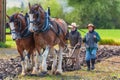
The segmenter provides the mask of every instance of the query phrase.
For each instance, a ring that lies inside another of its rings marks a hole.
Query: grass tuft
[[[116,45],[116,46],[120,45],[120,42],[116,41],[112,39],[100,39],[102,40],[98,43],[101,45]]]
[[[10,47],[10,46],[2,42],[0,42],[0,48],[6,48]]]

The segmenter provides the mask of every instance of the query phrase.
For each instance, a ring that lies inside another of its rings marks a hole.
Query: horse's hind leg
[[[55,74],[57,63],[57,54],[55,50],[52,50],[53,55],[53,59],[52,70],[51,69],[52,74]]]
[[[46,62],[48,54],[50,50],[50,47],[48,46],[46,46],[46,48],[42,56],[43,60],[42,58],[42,73],[46,73],[47,71],[47,63]]]
[[[60,45],[60,48],[58,56],[58,60],[59,60],[57,69],[56,74],[62,74],[62,63],[63,55],[62,57],[63,49]]]

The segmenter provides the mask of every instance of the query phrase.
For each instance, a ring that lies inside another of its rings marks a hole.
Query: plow
[[[81,62],[77,60],[76,57],[76,56],[80,56],[80,50],[82,49],[79,49],[79,54],[74,54],[75,50],[77,46],[76,46],[72,48],[70,47],[69,46],[67,51],[66,49],[65,52],[63,54],[63,58],[62,67],[63,71],[68,71],[79,70],[80,69],[80,65],[75,62]],[[48,70],[51,70],[52,62],[53,62],[52,57],[52,55],[48,55],[48,59],[47,62],[48,66]],[[74,67],[76,66],[79,66],[79,68]],[[50,54],[50,53],[49,52],[49,54]]]

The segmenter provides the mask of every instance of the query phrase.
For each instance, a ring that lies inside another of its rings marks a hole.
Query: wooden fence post
[[[5,30],[6,18],[6,0],[0,0],[0,42],[5,42],[6,38],[5,34]]]

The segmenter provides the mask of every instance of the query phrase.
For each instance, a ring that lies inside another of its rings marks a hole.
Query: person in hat
[[[80,69],[80,59],[79,61],[80,57],[80,54],[79,56],[80,52],[80,49],[82,41],[81,34],[78,32],[76,23],[73,23],[69,26],[67,27],[70,27],[71,30],[69,34],[69,38],[71,49],[71,54],[73,54],[72,57],[75,57],[76,59],[74,63],[74,68],[76,69]],[[73,51],[74,48],[74,52]],[[73,52],[73,53],[72,53],[72,52]]]
[[[85,57],[87,65],[87,69],[88,71],[93,70],[95,69],[95,65],[94,67],[95,63],[96,55],[98,47],[98,44],[97,44],[100,40],[100,36],[99,35],[95,30],[95,26],[92,24],[88,24],[87,28],[88,30],[88,34],[87,32],[84,38],[83,39],[84,44],[85,42],[86,50],[86,57]],[[90,65],[90,63],[91,63],[91,64]],[[92,65],[92,66],[91,67],[91,65]]]

